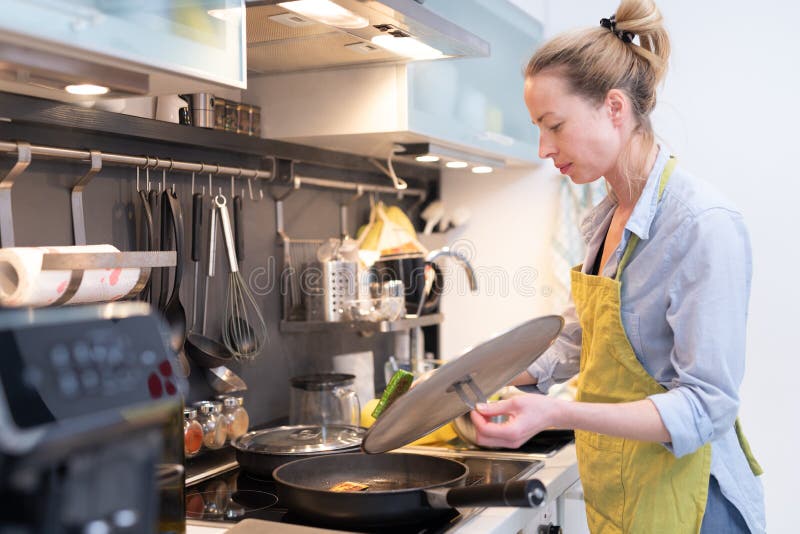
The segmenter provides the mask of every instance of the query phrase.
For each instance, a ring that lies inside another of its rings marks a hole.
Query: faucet
[[[472,292],[477,291],[477,282],[474,270],[470,263],[462,253],[452,250],[448,247],[444,247],[430,251],[426,257],[426,262],[433,262],[443,256],[451,257],[452,258],[461,265],[465,272]]]

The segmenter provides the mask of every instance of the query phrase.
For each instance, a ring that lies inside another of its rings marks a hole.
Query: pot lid
[[[362,446],[364,451],[371,454],[385,452],[408,444],[449,422],[453,419],[470,411],[476,402],[483,402],[529,366],[553,343],[563,327],[564,321],[561,316],[544,316],[524,323],[473,348],[439,368],[429,379],[417,385],[399,398],[383,412],[366,434]]]
[[[240,451],[267,454],[297,455],[338,451],[345,449],[358,447],[361,443],[365,430],[359,427],[343,425],[329,425],[325,426],[309,425],[292,425],[259,430],[250,432],[234,440],[231,444]]]
[[[353,384],[356,375],[340,373],[325,373],[323,374],[316,374],[293,377],[290,380],[291,386],[300,389],[312,391],[329,390],[334,388]]]

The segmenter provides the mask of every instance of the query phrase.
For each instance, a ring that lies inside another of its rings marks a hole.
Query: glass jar
[[[260,137],[261,133],[261,108],[258,106],[251,106],[251,124],[250,135]]]
[[[224,446],[227,435],[226,432],[224,422],[220,420],[218,412],[215,409],[215,403],[208,401],[203,401],[195,404],[199,413],[198,420],[202,428],[203,436],[203,445],[210,449],[218,449]]]
[[[237,132],[238,128],[238,118],[237,103],[232,101],[226,101],[225,110],[225,114],[226,118],[225,123],[225,131],[233,132]]]
[[[250,106],[246,104],[241,104],[241,103],[237,105],[237,114],[238,120],[237,129],[237,133],[248,135],[251,127]]]
[[[226,130],[226,100],[221,98],[216,97],[214,101],[214,129],[219,130]]]
[[[203,442],[203,428],[197,420],[197,410],[190,408],[183,409],[184,417],[184,423],[183,427],[184,433],[184,452],[186,457],[191,457],[196,455],[201,449]]]
[[[243,397],[229,397],[223,398],[223,414],[228,435],[228,439],[232,440],[246,433],[249,426],[249,416],[243,405]]]

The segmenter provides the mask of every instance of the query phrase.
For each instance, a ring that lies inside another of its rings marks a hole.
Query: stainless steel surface
[[[306,320],[311,321],[343,321],[346,317],[346,308],[349,302],[358,299],[358,286],[357,282],[358,268],[357,262],[337,261],[313,262],[309,267],[312,271],[317,270],[322,275],[310,278],[314,282],[305,294],[306,308]]]
[[[380,453],[406,445],[468,411],[468,407],[457,392],[460,387],[462,395],[472,393],[476,399],[490,395],[502,387],[539,357],[553,342],[563,327],[564,319],[559,316],[544,316],[527,322],[475,347],[465,354],[439,368],[431,377],[397,399],[381,416],[369,430],[364,440],[363,449],[369,453]]]
[[[444,247],[430,252],[426,258],[426,262],[433,262],[441,257],[448,257],[453,259],[463,267],[469,283],[471,291],[477,291],[477,282],[473,268],[465,256],[458,251],[452,250],[448,247]]]
[[[95,150],[90,150],[90,159],[91,167],[83,177],[75,183],[71,191],[72,218],[74,241],[74,245],[86,245],[86,238],[83,202],[83,191],[94,176],[102,170],[102,156],[100,152]]]
[[[281,320],[280,327],[281,332],[304,332],[348,330],[368,333],[372,332],[381,333],[404,331],[418,326],[423,327],[442,323],[445,315],[438,313],[416,317],[410,316],[394,321],[382,321],[378,322],[364,321],[343,321],[337,322],[315,321],[301,321]]]
[[[233,176],[240,178],[273,179],[272,171],[259,170],[174,160],[170,158],[161,158],[146,156],[136,156],[99,152],[100,158],[103,164],[110,164],[162,170],[194,172]],[[397,194],[397,190],[392,187],[369,184],[363,184],[295,175],[292,187],[297,189],[308,186],[331,189]],[[91,161],[91,151],[87,151],[26,144],[30,149],[31,156],[84,161]],[[18,153],[21,142],[0,141],[0,152]],[[410,188],[402,191],[403,196],[416,196],[425,199],[426,190]]]
[[[228,290],[222,316],[222,337],[224,345],[236,358],[253,359],[258,355],[268,341],[268,332],[263,316],[246,282],[239,271],[235,250],[235,245],[228,212],[224,195],[216,195],[214,200],[223,229],[223,234],[228,256],[230,272],[228,279]]]
[[[360,445],[364,434],[364,429],[359,427],[343,425],[329,425],[325,426],[309,425],[289,425],[250,432],[232,441],[232,447],[243,451],[270,454],[293,455],[306,455],[310,453],[319,453],[339,451],[356,448]]]
[[[233,393],[247,390],[247,385],[241,378],[226,366],[219,366],[217,367],[207,368],[207,375],[212,388],[219,393]]]
[[[365,2],[361,0],[335,0],[337,4],[364,19],[363,26],[356,28],[345,28],[329,26],[292,13],[277,5],[279,0],[259,0],[247,2],[247,61],[250,74],[267,74],[366,64],[404,63],[410,60],[373,44],[372,37],[393,32],[412,37],[442,52],[445,57],[477,57],[489,55],[489,44],[475,35],[445,19],[413,0],[386,0]],[[288,23],[280,23],[288,15]],[[300,20],[300,25],[291,23]],[[302,21],[311,21],[303,25]]]
[[[176,263],[176,251],[162,251],[160,252],[115,252],[93,253],[68,253],[62,254],[52,253],[44,254],[42,261],[42,270],[80,270],[106,268],[108,269],[123,268],[175,267]]]
[[[31,147],[29,143],[25,142],[17,142],[17,161],[4,177],[0,179],[0,244],[3,248],[15,246],[11,196],[11,188],[13,187],[15,179],[23,173],[27,168],[31,161]]]

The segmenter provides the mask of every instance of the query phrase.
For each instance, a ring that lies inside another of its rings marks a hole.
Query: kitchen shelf
[[[417,327],[422,327],[441,324],[444,319],[443,314],[437,313],[413,317],[409,316],[395,321],[382,321],[378,322],[364,321],[346,321],[338,322],[316,321],[292,321],[282,320],[280,324],[280,331],[286,333],[302,333],[316,331],[354,331],[370,333],[383,333],[404,331]]]

